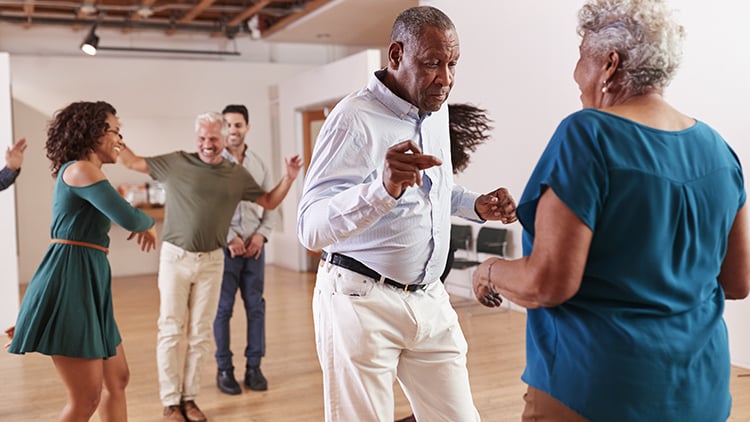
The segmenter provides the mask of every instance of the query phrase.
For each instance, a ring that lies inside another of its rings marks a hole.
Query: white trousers
[[[201,365],[213,346],[212,327],[217,310],[222,278],[224,258],[222,248],[207,252],[189,252],[168,242],[162,242],[158,282],[160,297],[160,313],[158,322],[157,353],[157,361],[161,403],[165,406],[176,405],[182,400],[193,400],[199,392],[200,386]],[[180,366],[179,351],[183,349],[186,321],[189,325],[187,331],[187,350],[185,356],[184,366]]]
[[[313,299],[313,309],[317,351],[323,375],[326,422],[390,422],[394,420],[393,384],[398,380],[419,422],[473,422],[481,420],[472,399],[466,362],[467,344],[444,287],[439,281],[431,283],[427,289],[408,293],[329,263],[320,262]]]

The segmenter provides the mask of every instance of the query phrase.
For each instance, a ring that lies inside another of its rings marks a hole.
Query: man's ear
[[[389,67],[395,70],[399,68],[401,61],[403,57],[403,44],[400,42],[393,42],[389,45],[388,52],[388,59]]]

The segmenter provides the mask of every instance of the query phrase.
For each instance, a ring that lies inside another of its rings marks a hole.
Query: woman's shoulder
[[[585,108],[571,113],[562,120],[561,124],[578,125],[588,125],[606,122],[616,118],[616,116],[610,114],[593,108]]]
[[[87,160],[78,160],[65,165],[61,170],[62,178],[66,185],[73,187],[83,187],[88,186],[106,179],[106,177],[99,167]]]
[[[628,119],[624,117],[593,108],[586,108],[572,113],[565,117],[558,126],[554,137],[559,138],[559,137],[581,141],[609,140],[615,134],[632,130],[638,127],[646,127],[636,122]]]
[[[612,122],[609,122],[606,114],[594,109],[587,108],[572,113],[563,118],[558,125],[551,139],[560,141],[565,139],[569,142],[571,138],[576,139],[593,137],[595,133],[600,132],[600,128],[609,126]]]

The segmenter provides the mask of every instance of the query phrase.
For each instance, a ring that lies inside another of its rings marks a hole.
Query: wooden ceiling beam
[[[281,30],[317,9],[331,2],[333,0],[312,0],[304,5],[304,11],[292,14],[281,19],[275,23],[269,28],[261,29],[262,35],[262,39],[276,32]]]
[[[279,2],[280,0],[264,0],[260,0],[259,2],[248,8],[244,10],[240,13],[234,17],[228,22],[226,24],[227,27],[234,27],[240,24],[246,20],[259,12],[267,5],[273,2]],[[224,36],[228,36],[225,31],[215,31],[210,34],[212,38]],[[282,2],[287,0],[281,0]]]
[[[226,25],[230,27],[236,26],[257,13],[261,10],[266,6],[271,3],[271,0],[260,0],[252,6],[248,8],[241,12],[230,20]]]
[[[157,1],[155,0],[142,0],[141,4],[141,8],[150,8]],[[132,21],[138,21],[142,19],[143,17],[137,11],[130,14],[129,19]],[[123,32],[127,32],[129,31],[125,31]]]
[[[32,21],[31,23],[31,18],[34,12],[34,0],[25,0],[23,8],[24,14],[24,15],[27,19],[23,26],[27,29],[31,27]]]
[[[207,8],[213,4],[217,0],[201,0],[196,6],[189,11],[181,18],[177,22],[182,24],[191,22],[203,12]]]
[[[24,12],[24,16],[29,17],[34,13],[35,1],[33,0],[25,0],[23,8]]]

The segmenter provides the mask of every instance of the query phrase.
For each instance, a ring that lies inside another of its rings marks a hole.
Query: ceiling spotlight
[[[83,52],[87,54],[92,56],[96,54],[99,41],[99,37],[95,34],[96,24],[94,24],[86,37],[80,47]]]
[[[154,10],[151,7],[147,6],[141,6],[136,12],[139,17],[144,19],[148,18],[154,14]]]
[[[82,15],[91,15],[97,12],[97,9],[94,2],[92,1],[84,1],[80,7],[78,12]]]
[[[250,32],[251,39],[256,40],[260,39],[262,35],[259,25],[259,19],[257,14],[251,17],[246,23],[248,28]]]

